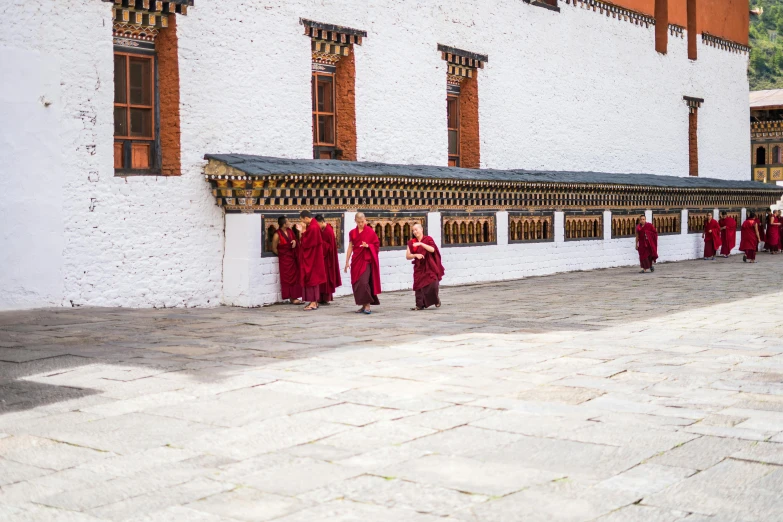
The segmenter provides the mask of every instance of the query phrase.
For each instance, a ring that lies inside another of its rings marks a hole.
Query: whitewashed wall
[[[204,154],[234,152],[303,158],[311,155],[310,100],[310,46],[298,21],[300,17],[367,30],[364,46],[356,46],[358,159],[401,163],[446,164],[445,65],[435,47],[440,43],[490,55],[487,67],[479,73],[482,162],[484,167],[651,173],[687,176],[687,112],[682,95],[706,98],[699,115],[701,176],[747,179],[748,119],[746,57],[699,44],[699,61],[687,61],[685,40],[671,39],[668,56],[655,53],[653,31],[565,4],[559,14],[515,0],[459,0],[443,2],[340,0],[291,0],[273,3],[248,0],[198,1],[187,17],[178,17],[181,89],[182,177],[118,178],[113,176],[112,125],[113,70],[110,3],[94,0],[0,2],[4,25],[0,34],[3,62],[25,60],[42,78],[55,71],[44,92],[55,99],[46,120],[34,120],[38,135],[4,103],[0,112],[5,129],[0,156],[15,160],[3,163],[4,193],[2,212],[4,228],[27,230],[45,245],[34,270],[15,270],[0,277],[5,292],[0,306],[14,308],[52,305],[159,306],[210,306],[236,301],[230,291],[232,274],[224,275],[224,219],[200,173]],[[27,180],[36,170],[47,185],[45,218],[30,205],[21,213],[9,202],[27,199]],[[26,241],[5,232],[0,237],[3,264],[23,265],[28,258]],[[247,262],[251,280],[270,282],[276,278],[271,259]],[[252,286],[270,293],[245,297],[248,302],[266,302],[272,291],[267,284]],[[592,267],[595,246],[587,246],[579,268]],[[53,150],[42,149],[40,136],[60,137]],[[383,253],[384,263],[410,269],[392,253]],[[405,278],[390,275],[386,289],[402,288]],[[30,85],[13,75],[3,77],[17,88]],[[530,246],[496,247],[528,252]],[[27,61],[27,52],[47,58]],[[539,270],[520,266],[513,274]],[[482,270],[476,277],[495,277]]]
[[[563,228],[564,216],[562,212],[555,212],[554,242],[518,243],[508,244],[508,212],[497,212],[496,216],[497,230],[497,245],[442,247],[440,227],[441,213],[428,213],[428,231],[440,248],[446,275],[440,284],[445,286],[516,279],[579,270],[640,265],[634,238],[611,239],[611,212],[604,212],[604,237],[609,239],[595,240],[565,241]],[[240,306],[260,306],[280,301],[278,260],[274,257],[261,257],[261,216],[256,214],[227,214],[226,219],[226,253],[224,265],[225,280],[224,293],[225,304]],[[687,233],[687,210],[682,210],[681,231],[677,234],[659,235],[659,263],[701,258],[704,251],[704,242],[700,233]],[[412,263],[405,259],[405,250],[390,250],[379,253],[383,291],[407,290],[412,287]],[[347,211],[344,215],[345,226],[344,245],[348,245],[348,233],[353,227],[355,213]],[[351,295],[350,275],[343,272],[343,285],[335,295]],[[342,268],[345,263],[345,252],[338,255]],[[737,253],[740,236],[736,232],[737,241],[732,253]]]

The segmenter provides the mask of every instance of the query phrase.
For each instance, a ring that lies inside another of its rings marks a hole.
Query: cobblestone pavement
[[[359,316],[350,297],[306,315],[295,307],[142,310],[65,309],[0,313],[0,521],[242,521],[503,522],[518,521],[685,522],[783,521],[783,315],[780,310],[783,257],[762,256],[755,266],[738,259],[661,264],[654,274],[641,275],[628,268],[565,274],[510,282],[442,289],[442,309],[411,313],[411,293],[384,294],[374,316]]]

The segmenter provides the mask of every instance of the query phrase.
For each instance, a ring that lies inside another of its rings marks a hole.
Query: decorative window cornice
[[[367,32],[365,31],[342,26],[317,22],[306,19],[300,18],[300,22],[305,28],[304,34],[311,37],[315,40],[326,42],[330,42],[334,45],[349,45],[354,44],[361,45],[363,37],[367,37]]]
[[[102,0],[113,3],[113,28],[114,44],[123,47],[139,47],[139,44],[133,42],[144,42],[147,46],[154,41],[160,30],[168,27],[168,17],[176,14],[187,15],[188,7],[194,4],[193,0]]]
[[[447,73],[450,84],[459,84],[458,78],[473,78],[475,70],[484,68],[484,63],[488,61],[488,56],[440,44],[438,44],[438,51],[440,51],[443,59],[449,63]]]
[[[750,47],[706,33],[702,33],[702,42],[707,45],[737,53],[750,53]]]
[[[687,96],[683,96],[683,100],[687,103],[686,104],[689,108],[689,112],[692,113],[697,112],[695,111],[702,107],[700,106],[704,103],[704,99],[700,98],[693,97]]]

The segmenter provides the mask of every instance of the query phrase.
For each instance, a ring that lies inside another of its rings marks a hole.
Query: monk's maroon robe
[[[320,284],[327,282],[324,259],[323,248],[323,242],[320,227],[315,219],[312,219],[302,235],[299,247],[300,276],[302,283],[304,300],[309,302],[318,301],[320,294]]]
[[[327,224],[321,231],[323,245],[325,269],[327,281],[320,285],[320,297],[319,302],[323,303],[332,301],[336,288],[342,285],[335,233],[331,225]]]
[[[435,249],[431,254],[425,248],[413,246],[419,241],[415,239],[408,240],[408,248],[411,254],[420,254],[425,257],[422,259],[414,259],[412,263],[413,264],[414,274],[413,290],[415,291],[416,303],[416,308],[426,308],[440,303],[439,296],[439,283],[446,272],[442,265],[440,252],[433,239],[429,236],[424,236],[420,242]]]
[[[766,236],[768,249],[772,252],[776,252],[780,250],[780,239],[781,235],[780,230],[780,226],[776,224],[780,222],[776,216],[770,214],[767,230]]]
[[[297,248],[293,248],[292,245],[296,238],[294,231],[289,228],[286,232],[281,229],[276,230],[279,240],[277,248],[279,264],[281,293],[283,300],[289,299],[293,300],[302,298],[302,290],[300,282],[299,265],[297,255]]]
[[[704,243],[705,241],[704,254],[704,258],[714,257],[721,246],[720,227],[719,222],[711,218],[709,221],[705,221],[704,230]]]
[[[728,217],[719,219],[719,225],[721,228],[725,227],[725,229],[721,231],[721,255],[729,256],[736,244],[736,222],[732,217],[728,216]]]
[[[646,270],[651,268],[653,263],[655,263],[658,257],[658,235],[657,231],[652,223],[647,222],[644,226],[640,225],[636,225],[636,232],[638,240],[638,251],[641,267]]]
[[[366,225],[361,232],[356,228],[349,233],[349,239],[352,243],[351,272],[351,279],[355,301],[357,305],[380,305],[377,295],[381,293],[381,285],[379,259],[380,242],[374,230]],[[369,247],[361,246],[364,241]]]
[[[759,242],[755,228],[758,222],[754,219],[746,219],[741,226],[741,233],[739,250],[744,252],[746,256],[749,260],[755,260]]]

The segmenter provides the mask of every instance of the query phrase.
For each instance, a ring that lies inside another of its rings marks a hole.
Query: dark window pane
[[[114,136],[127,136],[127,109],[123,107],[114,107]]]
[[[458,99],[449,97],[447,101],[448,117],[448,128],[457,128],[459,124]]]
[[[151,63],[151,59],[130,58],[129,68],[130,76],[130,103],[136,105],[152,105],[151,92],[152,78]]]
[[[449,142],[449,151],[448,149],[449,154],[455,155],[459,153],[459,146],[458,131],[454,130],[448,130]]]
[[[332,81],[325,81],[321,78],[319,78],[318,85],[318,112],[333,112],[333,104]]]
[[[317,77],[314,75],[312,78],[311,96],[312,100],[312,110],[314,113],[317,109],[316,95],[317,87]]]
[[[334,136],[334,120],[333,116],[318,116],[318,123],[320,142],[324,144],[328,144],[333,145],[335,141]]]
[[[126,103],[126,93],[127,89],[126,76],[126,56],[116,55],[114,57],[114,71],[115,93],[115,103]]]
[[[318,142],[317,130],[318,130],[317,124],[316,117],[314,114],[312,123],[313,127],[313,142],[316,143]]]
[[[130,136],[135,137],[143,137],[152,138],[152,109],[138,109],[132,108],[130,111]]]

